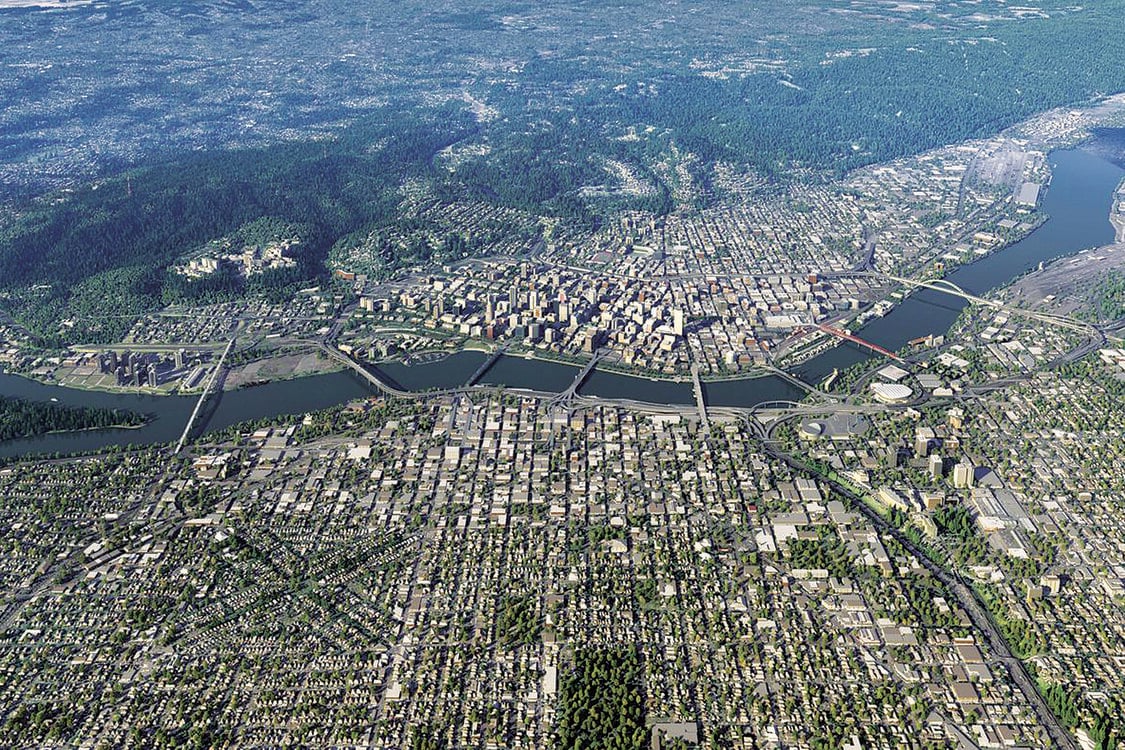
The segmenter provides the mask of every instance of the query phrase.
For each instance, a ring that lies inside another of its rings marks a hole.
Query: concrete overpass
[[[467,390],[465,387],[450,389],[434,390],[418,392],[401,389],[394,386],[375,375],[355,360],[334,347],[322,342],[316,344],[329,358],[346,366],[380,391],[389,395],[405,398],[417,398],[423,395],[427,397],[449,395]]]

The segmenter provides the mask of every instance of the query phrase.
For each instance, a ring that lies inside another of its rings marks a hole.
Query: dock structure
[[[698,363],[693,363],[690,368],[693,382],[693,389],[697,407],[701,423],[705,431],[710,431],[710,426],[709,419],[707,414],[703,390],[699,374],[700,367]]]
[[[493,351],[489,356],[470,376],[465,382],[464,387],[474,386],[479,379],[502,355],[506,353],[508,346],[504,345]]]
[[[218,380],[218,375],[224,365],[226,358],[233,347],[237,337],[232,337],[209,376],[180,438],[175,447],[174,454],[178,455],[183,449],[186,443],[205,402],[211,394],[212,389]]]

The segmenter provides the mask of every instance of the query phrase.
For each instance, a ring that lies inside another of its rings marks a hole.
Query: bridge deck
[[[507,350],[507,344],[493,351],[486,359],[470,376],[465,382],[464,387],[469,387],[475,384],[479,379]]]
[[[173,453],[179,454],[183,449],[203,405],[209,396],[219,373],[222,369],[226,358],[233,347],[237,337],[232,337],[225,348],[219,360],[212,371],[178,442]]]
[[[598,349],[594,353],[590,360],[589,359],[567,388],[552,398],[550,402],[552,406],[568,403],[572,401],[576,396],[579,388],[599,361],[604,355],[603,349]]]
[[[694,363],[691,367],[691,373],[693,380],[693,388],[700,419],[703,426],[706,431],[710,431],[710,425],[707,413],[701,381],[699,375],[699,365]]]
[[[863,346],[894,360],[901,362],[905,361],[901,357],[878,345],[863,339],[840,329],[824,324],[818,324],[818,328],[822,331],[859,345]]]

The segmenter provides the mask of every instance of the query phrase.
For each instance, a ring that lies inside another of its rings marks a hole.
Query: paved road
[[[1024,664],[1014,656],[988,611],[975,593],[956,575],[932,560],[899,529],[889,523],[846,487],[826,477],[822,477],[837,493],[848,501],[852,508],[868,519],[877,530],[886,535],[893,537],[918,559],[924,567],[947,588],[965,611],[974,627],[984,634],[991,649],[1034,710],[1041,724],[1047,731],[1054,746],[1068,750],[1078,750],[1075,741],[1050,710],[1034,683]],[[800,461],[768,444],[764,444],[764,451],[804,473],[815,473]]]

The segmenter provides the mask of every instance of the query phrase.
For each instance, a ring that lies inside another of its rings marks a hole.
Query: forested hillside
[[[295,90],[281,96],[288,110],[340,118],[330,133],[309,127],[307,137],[294,139],[298,118],[282,142],[240,147],[241,138],[191,151],[160,150],[131,168],[64,192],[12,202],[0,228],[0,306],[41,335],[43,344],[111,341],[121,336],[134,316],[172,302],[210,301],[248,293],[283,297],[299,285],[325,281],[328,252],[344,239],[376,245],[387,274],[404,265],[489,251],[489,242],[443,225],[419,226],[404,208],[422,194],[430,201],[476,201],[573,222],[594,223],[625,208],[655,213],[688,210],[728,199],[712,182],[718,162],[771,182],[829,179],[856,167],[997,131],[1039,111],[1125,89],[1125,40],[1117,31],[1124,1],[1080,7],[1051,2],[1020,10],[1001,3],[935,3],[919,7],[820,1],[782,7],[703,6],[682,10],[640,4],[477,8],[471,12],[429,13],[415,38],[392,44],[385,53],[394,63],[380,77],[355,79],[379,94],[345,108]],[[264,217],[303,228],[297,266],[239,280],[227,272],[191,283],[168,273],[175,261]],[[22,153],[40,133],[12,110],[0,118],[9,123],[5,153]],[[102,109],[63,114],[98,138]],[[601,21],[625,28],[622,14],[635,20],[627,37],[598,35]],[[225,10],[206,23],[237,27],[244,19]],[[155,123],[148,110],[131,110],[136,129]],[[440,237],[438,245],[388,240],[395,237]],[[157,87],[146,95],[168,97],[172,89]],[[21,17],[32,35],[38,16]],[[433,32],[442,44],[421,44]],[[315,75],[345,75],[331,67]]]
[[[318,281],[325,275],[323,261],[336,238],[364,224],[397,221],[397,201],[394,193],[403,178],[427,171],[429,160],[438,149],[463,136],[468,126],[453,113],[445,122],[413,122],[404,114],[402,123],[357,125],[345,138],[329,143],[300,143],[239,152],[207,152],[135,170],[82,187],[71,194],[34,203],[17,220],[0,229],[0,284],[10,295],[4,302],[14,316],[41,333],[48,344],[69,340],[112,341],[128,328],[129,317],[179,299],[229,291],[234,285],[222,276],[196,289],[168,277],[168,267],[189,251],[267,216],[301,224],[305,233],[296,269],[263,274],[244,285],[251,291],[283,294],[301,284]],[[385,143],[380,149],[370,149],[373,140]],[[61,320],[70,320],[74,326],[58,327]]]

